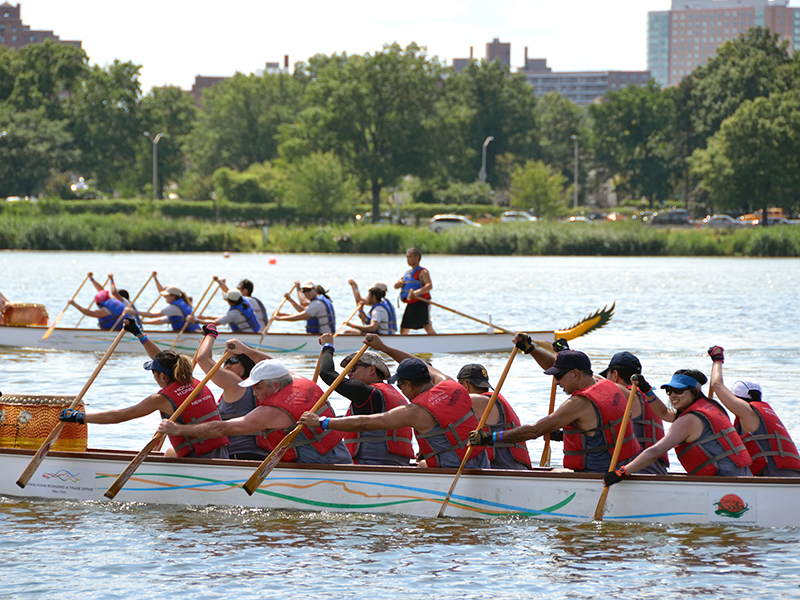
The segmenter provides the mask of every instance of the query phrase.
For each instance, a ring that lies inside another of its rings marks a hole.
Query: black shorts
[[[422,301],[407,304],[400,327],[402,329],[423,329],[426,325],[430,323],[430,318],[429,313],[430,305]]]

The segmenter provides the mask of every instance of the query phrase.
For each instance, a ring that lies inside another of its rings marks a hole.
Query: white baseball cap
[[[232,302],[239,302],[242,297],[241,291],[234,289],[230,289],[225,295],[226,299]]]
[[[748,400],[754,400],[750,393],[752,391],[758,393],[758,398],[760,399],[762,392],[761,386],[757,381],[750,379],[743,379],[736,382],[733,386],[731,390],[736,397]]]
[[[249,377],[238,384],[241,387],[250,387],[261,381],[277,379],[290,374],[289,371],[283,363],[276,359],[266,359],[255,365],[252,370]]]

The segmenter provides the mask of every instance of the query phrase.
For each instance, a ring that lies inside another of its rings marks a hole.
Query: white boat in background
[[[457,469],[420,469],[416,467],[372,467],[366,466],[279,464],[251,497],[241,487],[260,463],[254,461],[179,459],[150,455],[112,501],[175,505],[251,507],[264,509],[400,515],[436,517]],[[718,524],[766,527],[800,527],[800,514],[793,510],[800,502],[800,478],[704,477],[642,475],[629,478],[611,488],[605,505],[605,522]],[[529,517],[551,521],[588,522],[592,519],[603,485],[601,476],[538,468],[534,471],[464,470],[445,515],[460,518]],[[84,452],[50,452],[24,490],[14,483],[33,457],[34,450],[0,449],[0,496],[110,502],[103,495],[136,453],[101,449]]]

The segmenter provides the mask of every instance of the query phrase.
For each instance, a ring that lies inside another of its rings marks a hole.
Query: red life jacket
[[[688,475],[712,476],[718,473],[717,461],[727,456],[740,468],[750,465],[752,461],[741,438],[726,415],[714,404],[705,398],[699,398],[677,418],[680,418],[687,414],[695,414],[710,425],[714,433],[711,437],[701,438],[691,443],[680,443],[675,448],[676,454]],[[724,449],[723,455],[710,456],[703,446],[712,441],[718,441]]]
[[[646,400],[642,392],[637,390],[636,398],[639,402],[641,406],[641,412],[639,417],[633,420],[635,429],[638,424],[643,430],[643,437],[636,436],[643,449],[652,446],[665,436],[663,420],[655,414],[650,404]],[[666,466],[669,466],[669,462],[668,455],[665,453],[660,457]]]
[[[772,456],[776,466],[781,469],[791,469],[800,470],[800,455],[789,433],[779,418],[768,403],[762,402],[750,402],[750,406],[757,412],[767,431],[767,435],[756,435],[746,432],[741,433],[741,437],[753,462],[750,466],[753,475],[759,475],[767,466],[767,456]],[[739,417],[734,422],[737,432],[742,432]],[[764,449],[768,446],[769,450]]]
[[[502,395],[498,393],[497,404],[500,414],[500,423],[485,426],[485,429],[490,432],[499,431],[506,431],[521,426],[521,421],[509,403]],[[496,444],[492,447],[486,447],[486,452],[491,463],[495,457],[494,447],[508,447],[514,459],[532,468],[530,457],[525,441],[517,443],[500,443]],[[491,398],[493,392],[486,392],[481,395]]]
[[[312,381],[304,378],[296,378],[290,384],[273,394],[258,402],[258,406],[268,406],[281,409],[288,413],[296,423],[304,411],[310,411],[323,394],[322,390]],[[343,439],[344,432],[305,427],[291,447],[287,450],[282,459],[283,462],[294,462],[297,458],[297,454],[294,448],[305,443],[311,443],[320,454],[326,454]],[[268,429],[258,434],[256,439],[259,446],[271,452],[291,430],[277,429]],[[327,401],[322,410],[317,412],[322,416],[336,417],[332,408]],[[304,441],[301,436],[306,437]]]
[[[572,425],[564,426],[564,467],[578,471],[585,469],[585,456],[590,453],[605,452],[612,454],[616,443],[627,404],[627,400],[616,384],[608,380],[601,380],[591,386],[578,391],[572,395],[588,398],[599,412],[599,422],[598,426],[588,431],[598,431],[603,433],[606,444],[596,448],[585,448],[585,432]],[[629,421],[624,434],[619,460],[621,462],[627,461],[637,455],[642,449],[634,434],[632,423]]]
[[[426,460],[428,466],[434,467],[438,466],[437,456],[441,451],[432,447],[427,438],[438,436],[445,436],[450,446],[449,450],[454,451],[463,461],[468,443],[469,433],[477,428],[478,420],[473,409],[472,401],[469,394],[460,384],[453,380],[447,380],[436,385],[412,399],[411,403],[420,406],[428,411],[434,418],[442,429],[422,433],[415,431],[422,459]],[[479,456],[481,452],[485,451],[485,447],[477,447],[472,450],[470,460]]]
[[[388,452],[411,459],[415,456],[412,444],[413,429],[408,426],[393,430],[386,430],[385,437],[362,437],[359,432],[345,432],[344,437],[345,443],[351,456],[355,457],[362,443],[387,442]],[[379,383],[369,384],[383,393],[385,404],[386,413],[396,407],[407,405],[409,401],[394,386],[381,382]],[[350,416],[352,413],[349,407],[346,416]]]
[[[181,414],[176,421],[183,424],[202,423],[208,421],[221,421],[214,396],[205,386],[202,390]],[[208,439],[191,438],[187,436],[169,436],[170,441],[178,456],[182,457],[187,455],[193,450],[196,456],[199,457],[213,450],[228,444],[229,440],[226,436]],[[175,381],[158,392],[167,398],[175,411],[201,382],[193,378],[191,384],[186,384]],[[164,418],[170,417],[162,412]]]

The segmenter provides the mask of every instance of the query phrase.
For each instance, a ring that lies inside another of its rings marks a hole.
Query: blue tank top
[[[237,401],[230,403],[225,401],[223,396],[219,403],[218,408],[220,416],[223,421],[231,419],[245,416],[258,406],[252,387],[248,387],[242,397]],[[256,435],[239,435],[237,436],[228,436],[229,440],[228,450],[230,455],[247,453],[261,456],[265,458],[270,453],[256,443]]]

